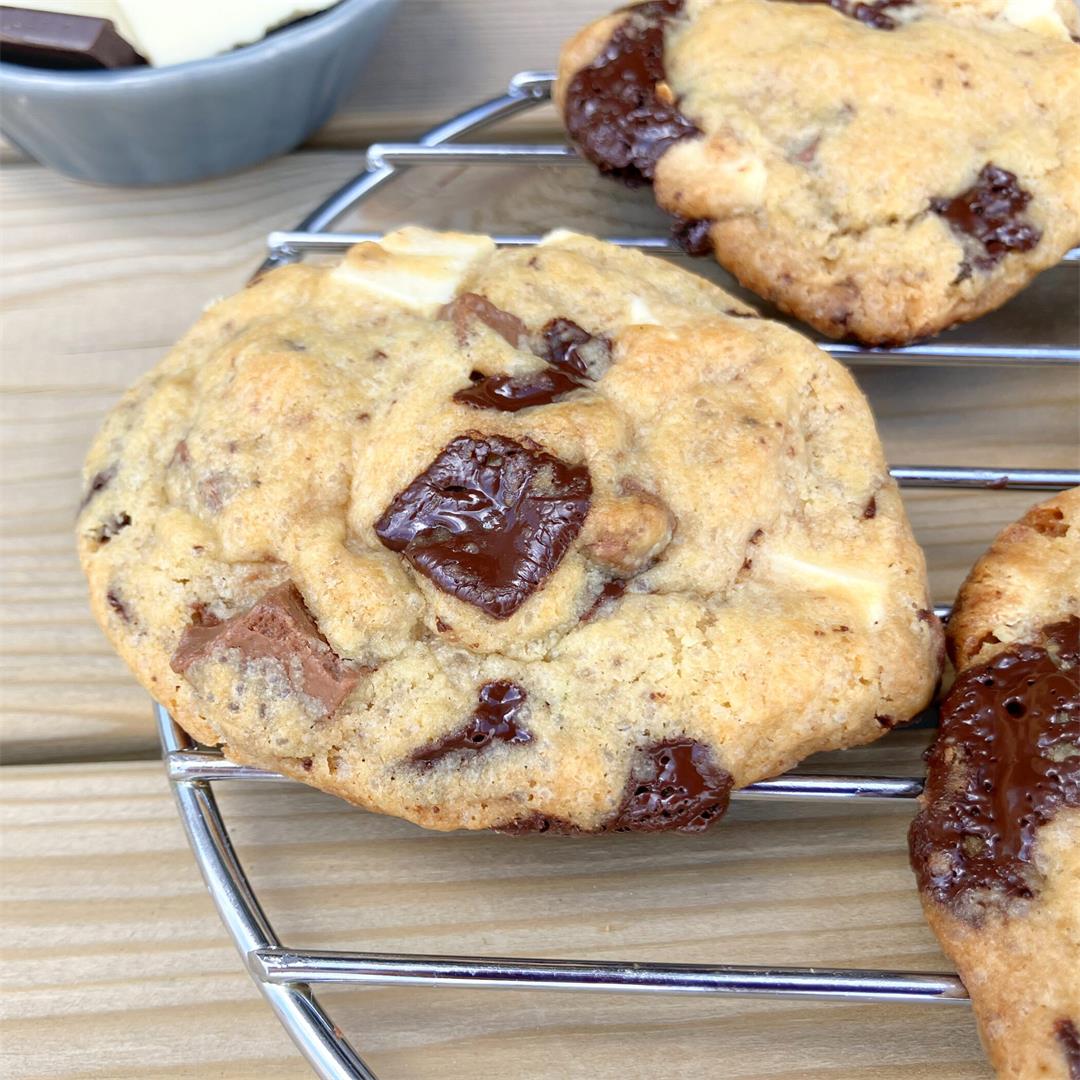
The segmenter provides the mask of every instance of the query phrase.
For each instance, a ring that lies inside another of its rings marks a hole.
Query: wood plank
[[[316,146],[361,146],[377,139],[410,138],[452,114],[502,92],[513,75],[521,70],[554,69],[562,44],[581,27],[618,6],[608,0],[509,0],[495,5],[488,0],[402,0],[384,36],[344,108],[311,140]],[[506,131],[525,136],[558,135],[558,126],[553,110],[528,112],[507,122]]]
[[[2,282],[4,358],[0,460],[0,639],[3,643],[0,753],[8,763],[147,756],[157,752],[146,700],[88,617],[71,534],[81,458],[102,416],[128,384],[155,362],[194,319],[207,299],[239,288],[258,260],[267,229],[290,225],[358,166],[355,153],[311,152],[280,160],[271,166],[203,185],[136,192],[81,186],[30,165],[7,167],[0,176],[5,273]],[[1069,369],[884,368],[859,372],[877,412],[888,454],[893,462],[1075,467],[1080,383]],[[412,171],[347,224],[375,229],[417,219],[440,227],[542,231],[561,223],[600,233],[661,232],[666,226],[645,192],[628,192],[579,168],[531,170],[502,166],[483,169],[448,167]],[[1025,494],[910,492],[907,500],[919,538],[926,545],[936,599],[946,602],[993,532],[1036,498]],[[997,319],[1034,335],[1058,307],[1058,321],[1075,305],[1076,267],[1061,267],[1048,275]],[[707,274],[712,263],[697,261],[691,267]]]
[[[625,835],[584,840],[427,833],[406,823],[370,815],[296,784],[224,787],[221,804],[250,875],[285,943],[299,947],[691,962],[801,964],[948,970],[920,914],[905,854],[904,808],[736,804],[728,821],[702,838]],[[0,1007],[0,1073],[14,1080],[303,1076],[308,1074],[240,967],[196,872],[157,762],[5,768],[1,868],[4,996]],[[972,1080],[988,1077],[966,1005],[845,1005],[741,999],[401,989],[324,992],[332,1014],[383,1080],[463,1080],[477,1076],[591,1078],[717,1075],[718,1060],[726,1078]],[[898,734],[897,746],[913,757],[918,736]]]

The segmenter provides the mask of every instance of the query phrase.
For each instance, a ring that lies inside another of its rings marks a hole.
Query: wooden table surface
[[[406,0],[356,103],[305,150],[240,175],[182,188],[135,191],[77,185],[28,162],[8,162],[0,173],[3,257],[3,367],[0,753],[4,825],[0,858],[3,934],[0,1076],[17,1078],[302,1077],[309,1073],[243,971],[211,906],[185,842],[159,762],[148,702],[89,618],[71,532],[82,455],[102,416],[129,382],[159,359],[210,298],[237,289],[258,262],[268,228],[287,226],[359,167],[357,147],[376,137],[409,135],[457,105],[495,92],[517,68],[549,64],[555,44],[575,24],[608,4]],[[293,785],[223,788],[222,802],[243,859],[284,941],[297,946],[433,952],[947,970],[921,916],[905,860],[905,809],[737,803],[727,823],[704,838],[622,836],[585,841],[429,834]],[[505,1077],[972,1078],[988,1076],[966,1006],[839,1005],[717,999],[379,989],[323,994],[333,1014],[381,1078]],[[1070,368],[860,368],[892,462],[1076,467],[1080,384]],[[454,227],[536,230],[564,223],[602,233],[661,227],[647,196],[604,185],[586,170],[446,169],[412,173],[380,197],[355,224],[373,228],[411,220]],[[948,601],[971,561],[998,528],[1035,498],[1025,494],[908,492],[908,509],[927,552],[936,600]],[[1037,335],[1049,317],[1076,314],[1077,268],[1061,267],[1003,316],[1009,325]],[[898,733],[843,760],[849,768],[908,773],[919,768],[920,733]],[[435,96],[417,59],[421,38],[431,44],[443,89]]]

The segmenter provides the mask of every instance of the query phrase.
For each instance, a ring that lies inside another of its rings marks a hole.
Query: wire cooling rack
[[[489,958],[359,952],[297,951],[281,945],[238,860],[211,787],[216,781],[283,781],[281,775],[232,763],[215,750],[197,746],[160,706],[155,707],[168,776],[190,844],[218,911],[255,982],[306,1059],[323,1080],[366,1080],[375,1076],[311,992],[314,985],[403,985],[682,994],[712,994],[891,1002],[967,1002],[966,990],[955,975],[868,970]],[[309,253],[338,251],[381,234],[329,232],[346,212],[411,166],[438,164],[578,164],[582,161],[568,146],[493,143],[457,145],[454,140],[550,100],[551,72],[523,72],[513,78],[506,93],[448,120],[414,142],[372,145],[364,171],[337,191],[291,231],[273,231],[268,238],[269,254],[260,271],[299,260]],[[831,342],[818,343],[836,357],[858,363],[1080,365],[1080,344],[1016,345],[954,338],[888,350]],[[923,778],[799,774],[759,782],[732,794],[737,799],[832,799],[913,800],[922,792]],[[955,466],[893,466],[890,471],[902,486],[1053,491],[1080,484],[1080,470],[992,469]],[[612,238],[615,243],[663,254],[683,254],[666,236]],[[494,237],[502,247],[536,244],[539,236],[503,235]],[[1080,248],[1066,254],[1066,262],[1080,263]],[[947,605],[934,610],[947,618]]]

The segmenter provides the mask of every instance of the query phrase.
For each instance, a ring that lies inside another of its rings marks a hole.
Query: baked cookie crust
[[[78,544],[97,620],[139,679],[192,735],[238,761],[278,770],[358,804],[433,828],[586,831],[704,827],[723,813],[731,789],[783,771],[814,751],[868,742],[924,707],[939,675],[942,633],[930,611],[924,564],[883,458],[868,406],[848,372],[819,349],[690,273],[584,236],[555,232],[532,250],[497,250],[488,237],[405,229],[352,249],[338,266],[297,265],[276,270],[210,310],[110,414],[87,459]]]
[[[566,44],[561,55],[555,97],[573,141],[603,171],[629,181],[653,183],[657,203],[680,220],[676,233],[695,254],[709,253],[753,291],[827,335],[876,345],[908,343],[999,307],[1080,240],[1080,9],[1068,0],[651,0],[594,22]]]
[[[1019,522],[1006,528],[975,566],[961,590],[948,630],[949,646],[958,666],[958,678],[942,706],[942,728],[931,752],[925,802],[911,829],[912,858],[927,919],[969,990],[987,1053],[999,1076],[1013,1080],[1076,1080],[1080,1073],[1080,587],[1080,489],[1074,489],[1033,507]]]

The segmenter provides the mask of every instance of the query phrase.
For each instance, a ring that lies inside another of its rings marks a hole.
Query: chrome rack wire
[[[457,138],[549,100],[554,74],[546,71],[526,71],[513,77],[505,94],[464,113],[429,131],[414,143],[376,143],[368,149],[365,171],[343,186],[291,231],[272,231],[268,238],[269,256],[259,271],[297,260],[307,253],[340,251],[356,243],[378,239],[378,233],[328,231],[329,227],[346,211],[403,170],[417,165],[536,164],[564,166],[585,163],[569,146],[501,143],[455,143]],[[958,343],[945,340],[890,349],[868,348],[847,342],[817,341],[821,348],[849,362],[889,364],[1026,364],[1055,365],[1080,363],[1080,345],[1008,345],[988,343]],[[613,243],[671,256],[686,255],[669,236],[608,237]],[[528,246],[539,242],[539,235],[495,235],[499,246]],[[1063,262],[1080,265],[1080,247],[1066,253]]]
[[[211,786],[218,781],[284,781],[281,775],[229,762],[218,751],[197,746],[160,705],[155,707],[167,773],[191,847],[218,911],[258,987],[316,1074],[325,1080],[373,1080],[374,1076],[310,991],[313,984],[394,985],[736,995],[884,1002],[965,1002],[967,993],[956,975],[884,971],[494,958],[290,950],[279,942],[237,857]],[[553,75],[548,72],[523,72],[513,78],[506,93],[447,121],[413,143],[372,145],[363,171],[337,191],[291,231],[272,232],[268,238],[269,256],[258,272],[295,261],[309,253],[341,250],[355,243],[379,239],[380,233],[335,233],[328,230],[346,212],[410,166],[437,164],[497,163],[571,165],[581,161],[569,147],[493,143],[460,145],[453,140],[549,100]],[[1080,362],[1080,347],[929,343],[889,351],[823,341],[822,347],[849,362],[914,364],[1068,364]],[[733,794],[738,798],[809,800],[845,799],[911,801],[922,792],[923,778],[828,775],[794,773],[753,784]],[[951,466],[894,466],[891,472],[902,486],[1050,491],[1080,484],[1080,470],[992,469]],[[615,243],[665,255],[683,254],[668,237],[613,237]],[[535,245],[539,236],[511,235],[495,237],[502,246]],[[1079,249],[1067,253],[1066,262],[1080,263]],[[946,618],[950,608],[938,605],[936,614]]]

